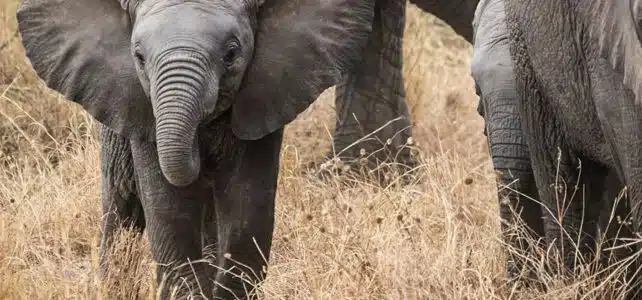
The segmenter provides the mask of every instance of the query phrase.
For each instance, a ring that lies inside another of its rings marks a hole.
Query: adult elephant
[[[625,186],[631,217],[632,232],[641,232],[642,222],[639,206],[642,202],[642,177],[639,170],[642,165],[642,154],[639,149],[642,138],[642,70],[639,63],[642,59],[639,23],[642,19],[642,3],[635,1],[582,0],[578,1],[534,1],[504,0],[511,57],[514,65],[519,113],[540,200],[550,214],[544,223],[546,242],[560,250],[566,266],[573,270],[576,250],[588,259],[595,249],[604,192],[613,192]],[[639,274],[629,286],[635,291],[640,292]],[[632,264],[629,275],[634,275],[639,265],[639,258],[638,265]],[[621,216],[624,225],[629,224],[626,216]],[[629,248],[628,256],[635,251]]]
[[[407,142],[412,135],[411,120],[405,98],[402,51],[405,20],[406,0],[381,1],[379,6],[380,12],[376,17],[373,26],[373,33],[370,37],[360,65],[349,73],[337,87],[335,95],[335,104],[337,115],[337,120],[333,137],[333,146],[322,159],[326,161],[336,156],[349,163],[358,161],[362,156],[361,150],[365,149],[371,168],[380,164],[392,160],[408,170],[416,166],[417,162],[411,155]],[[471,43],[473,34],[472,23],[475,8],[479,0],[409,0],[426,12],[434,15],[444,21],[453,28],[455,32]]]
[[[514,278],[524,271],[525,263],[532,258],[534,246],[542,246],[532,242],[545,237],[544,221],[551,217],[548,211],[542,211],[533,171],[531,157],[526,137],[522,129],[523,121],[520,115],[518,89],[514,65],[510,53],[511,42],[506,19],[504,0],[482,0],[478,5],[473,22],[474,33],[473,54],[471,70],[480,100],[478,110],[485,120],[485,128],[495,170],[500,173],[498,187],[500,214],[502,221],[502,231],[505,240],[514,250],[509,252],[508,271],[509,277]],[[628,228],[620,228],[610,220],[612,213],[621,216],[625,215],[629,209],[626,201],[614,201],[619,195],[621,184],[616,174],[612,173],[607,176],[600,202],[594,204],[598,231],[596,235],[606,234],[607,243],[613,243],[617,237],[632,236]],[[519,224],[526,224],[529,234],[523,235],[513,230]],[[614,254],[618,257],[623,257],[627,252],[619,248]],[[553,228],[556,224],[549,224],[549,228]]]
[[[226,298],[243,297],[253,288],[245,283],[258,283],[265,274],[264,268],[269,260],[274,221],[274,203],[283,127],[315,100],[322,91],[340,81],[342,75],[358,64],[372,28],[376,1],[317,0],[179,1],[169,0],[24,0],[17,14],[22,41],[34,69],[47,85],[83,107],[104,125],[101,135],[102,150],[103,194],[106,232],[102,239],[108,243],[112,229],[120,226],[122,218],[146,229],[154,260],[159,263],[156,280],[161,284],[161,298],[169,298],[171,294]],[[198,260],[204,257],[204,248],[210,244],[216,247],[216,266]]]

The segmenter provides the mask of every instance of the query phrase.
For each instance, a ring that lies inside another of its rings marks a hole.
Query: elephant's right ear
[[[68,99],[79,104],[99,121],[121,135],[132,138],[154,139],[154,120],[151,105],[138,79],[130,49],[132,25],[128,15],[117,0],[24,0],[17,13],[19,29],[27,56],[36,72],[46,83],[48,87],[61,93]]]

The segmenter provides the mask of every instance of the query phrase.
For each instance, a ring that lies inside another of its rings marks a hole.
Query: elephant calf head
[[[242,139],[258,139],[284,126],[312,103],[323,90],[337,83],[342,75],[357,63],[370,34],[374,11],[374,0],[351,1],[347,0],[121,0],[24,0],[17,15],[24,46],[34,69],[50,88],[60,92],[68,99],[81,105],[99,121],[127,138],[156,141],[160,165],[166,180],[177,186],[188,186],[199,176],[200,162],[197,129],[199,124],[225,110],[231,109],[231,125],[235,135]]]

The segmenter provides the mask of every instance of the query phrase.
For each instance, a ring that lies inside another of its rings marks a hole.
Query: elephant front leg
[[[412,169],[416,165],[416,161],[410,154],[410,149],[405,145],[412,135],[411,120],[405,99],[404,80],[402,70],[402,50],[406,1],[399,0],[385,1],[377,1],[372,33],[360,66],[347,75],[343,82],[336,87],[336,103],[337,119],[335,132],[333,138],[334,149],[325,156],[328,160],[335,155],[357,166],[360,158],[366,158],[371,168],[381,162],[395,162]]]
[[[219,299],[227,299],[246,298],[251,291],[265,279],[269,260],[274,226],[275,195],[277,186],[282,130],[255,141],[238,141],[239,145],[234,152],[233,158],[226,163],[221,163],[215,173],[215,202],[217,219],[218,245],[218,273],[216,277],[216,289],[215,296]]]
[[[122,229],[131,229],[138,233],[142,233],[145,228],[145,220],[141,203],[136,191],[136,187],[134,175],[134,169],[129,140],[118,135],[106,127],[102,127],[100,132],[101,154],[101,177],[102,189],[101,194],[103,211],[102,230],[100,250],[100,259],[101,273],[105,276],[109,269],[109,255],[112,250],[115,234]]]
[[[158,160],[155,144],[141,141],[132,141],[131,146],[138,185],[138,189],[146,218],[147,233],[153,258],[157,264],[156,275],[160,290],[161,299],[198,299],[203,298],[212,300],[213,282],[215,270],[209,262],[204,260],[202,248],[202,231],[205,202],[211,199],[211,190],[202,178],[185,187],[178,187],[170,184],[162,174]]]

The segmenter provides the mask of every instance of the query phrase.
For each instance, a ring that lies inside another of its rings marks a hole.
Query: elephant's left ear
[[[281,128],[293,120],[302,112],[326,89],[339,83],[343,74],[355,67],[360,60],[371,31],[374,14],[374,0],[266,0],[258,14],[259,24],[256,35],[254,56],[232,108],[232,128],[236,136],[242,139],[258,139]]]

